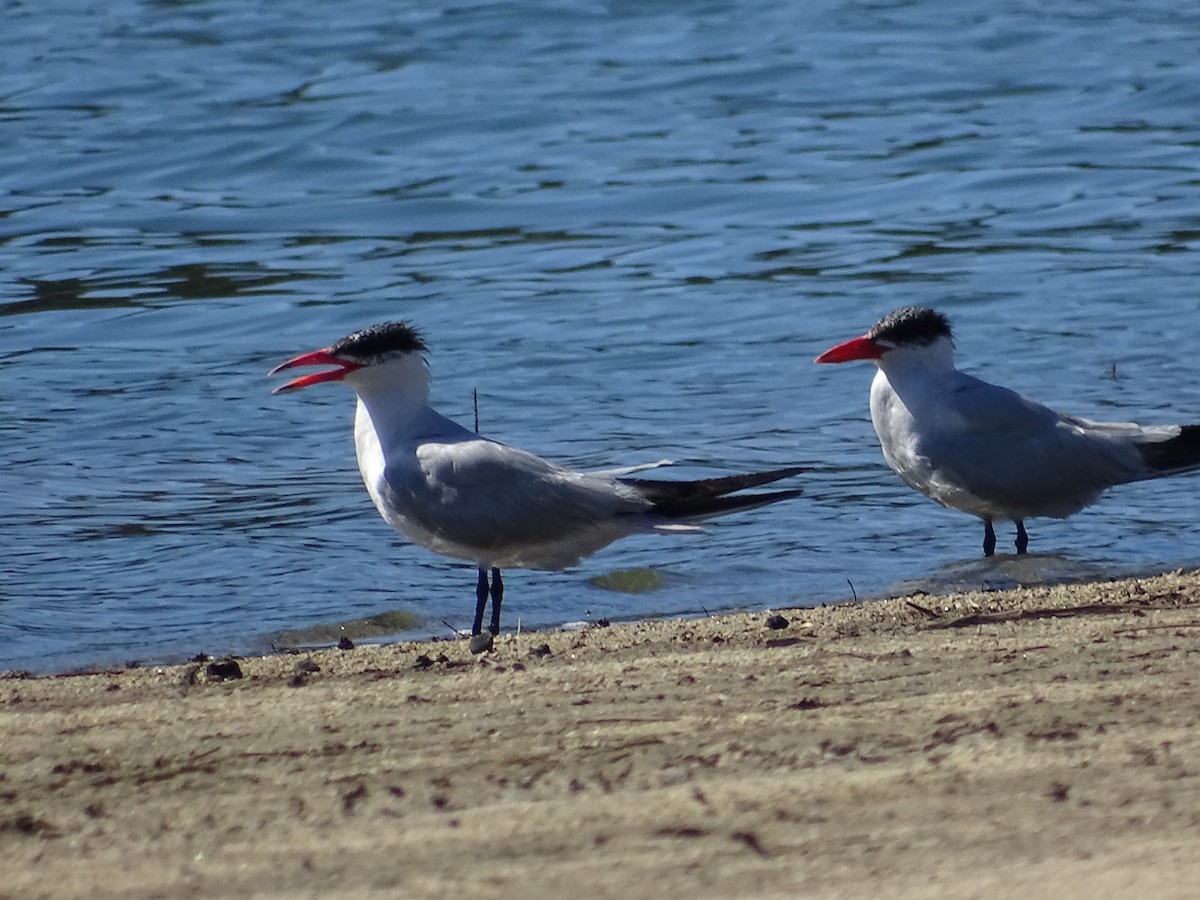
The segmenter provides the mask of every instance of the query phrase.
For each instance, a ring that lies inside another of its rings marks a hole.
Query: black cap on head
[[[420,335],[414,328],[403,322],[390,322],[373,325],[341,338],[329,349],[333,355],[353,358],[359,360],[375,360],[393,354],[424,352],[428,349]]]
[[[898,309],[881,318],[870,330],[867,335],[869,339],[886,343],[892,346],[922,346],[930,344],[942,337],[953,339],[950,323],[946,316],[928,308],[911,306]]]

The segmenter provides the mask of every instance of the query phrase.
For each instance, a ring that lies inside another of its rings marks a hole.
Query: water
[[[350,394],[333,386],[274,398],[264,372],[277,362],[379,319],[408,318],[428,336],[438,408],[469,423],[476,389],[484,432],[573,465],[603,467],[673,457],[687,476],[803,463],[805,498],[715,524],[704,537],[626,539],[566,573],[509,573],[506,625],[813,604],[909,587],[996,584],[1195,566],[1196,479],[1125,486],[1069,522],[1033,521],[1030,559],[979,560],[979,526],[908,491],[882,463],[865,410],[871,366],[812,367],[812,356],[903,303],[932,304],[954,317],[963,367],[1081,415],[1150,421],[1200,421],[1196,373],[1200,12],[1164,2],[741,2],[424,4],[108,0],[6,5],[0,15],[4,75],[0,107],[0,482],[6,537],[0,563],[0,667],[42,670],[263,648],[274,632],[405,609],[424,617],[412,637],[470,624],[473,570],[403,544],[373,513],[353,464]],[[629,596],[591,586],[589,578],[642,566],[661,575],[661,590]]]

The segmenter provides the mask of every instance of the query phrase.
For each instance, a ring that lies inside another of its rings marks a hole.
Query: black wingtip
[[[786,490],[751,494],[727,495],[714,497],[704,496],[681,498],[654,504],[650,512],[668,519],[701,519],[759,507],[794,498],[803,494],[801,489]]]
[[[692,481],[666,481],[625,478],[616,479],[621,483],[636,490],[653,505],[648,512],[669,519],[698,519],[761,506],[797,497],[803,492],[799,488],[754,494],[738,494],[737,492],[775,482],[804,472],[804,467],[792,466],[768,471],[733,475]]]
[[[1167,474],[1186,471],[1200,467],[1200,425],[1182,425],[1178,435],[1163,441],[1139,444],[1138,449],[1147,466],[1157,474]]]
[[[645,497],[655,503],[677,500],[720,497],[739,491],[761,486],[794,476],[807,470],[803,467],[796,466],[761,472],[734,475],[690,481],[670,481],[627,478],[617,478],[619,482],[638,489]]]

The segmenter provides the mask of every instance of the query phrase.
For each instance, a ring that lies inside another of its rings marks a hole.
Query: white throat
[[[356,437],[365,428],[371,428],[384,450],[402,441],[422,429],[422,419],[432,412],[428,405],[430,379],[427,366],[419,354],[413,353],[384,363],[364,367],[351,373],[343,380],[357,393],[358,403],[356,413]]]

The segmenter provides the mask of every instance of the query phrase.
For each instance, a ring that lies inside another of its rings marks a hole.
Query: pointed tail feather
[[[656,502],[648,512],[668,519],[682,520],[705,518],[742,510],[746,510],[788,499],[801,495],[802,491],[798,489],[731,496],[704,496],[674,499],[662,502]]]
[[[1146,465],[1157,475],[1164,475],[1184,472],[1200,468],[1200,425],[1184,425],[1179,427],[1179,434],[1165,440],[1138,444],[1138,449]]]
[[[620,483],[634,488],[655,505],[690,502],[723,497],[734,492],[771,483],[804,472],[802,467],[789,467],[765,472],[728,476],[692,481],[666,481],[626,478],[617,478]]]

